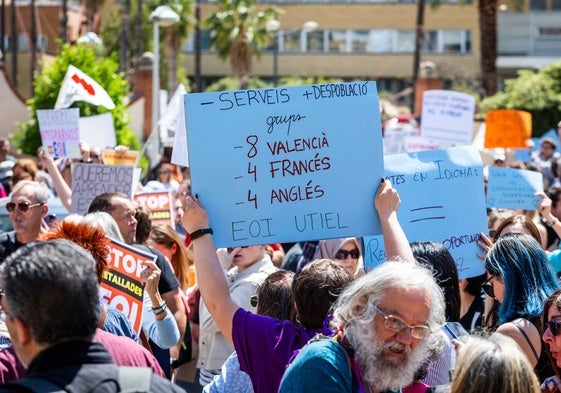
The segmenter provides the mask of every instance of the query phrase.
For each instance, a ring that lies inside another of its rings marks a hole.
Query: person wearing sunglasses
[[[489,297],[494,298],[499,304],[497,315],[498,321],[491,329],[511,337],[516,341],[525,353],[536,372],[541,382],[552,373],[540,336],[540,321],[543,305],[547,298],[560,287],[543,247],[533,237],[523,234],[511,233],[501,235],[489,250],[485,262],[485,266],[487,273],[487,280],[483,283],[483,288]]]
[[[354,238],[345,238],[322,240],[318,244],[313,259],[331,259],[343,265],[347,271],[356,277],[361,276],[364,272],[363,264],[359,239],[352,237]]]
[[[42,229],[43,219],[46,215],[48,211],[47,203],[49,196],[49,190],[40,183],[34,181],[27,180],[18,182],[12,191],[9,202],[4,205],[9,214],[10,220],[14,229],[13,231],[0,234],[0,262],[23,245],[37,239],[40,234]]]
[[[553,372],[550,377],[545,380],[541,387],[542,392],[561,392],[561,290],[557,290],[546,299],[542,314],[542,318],[541,331],[543,332],[542,337],[546,345],[546,351],[549,356]]]

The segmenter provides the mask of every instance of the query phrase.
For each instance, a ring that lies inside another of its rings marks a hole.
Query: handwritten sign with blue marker
[[[398,212],[399,220],[410,242],[421,241],[434,241],[443,243],[455,259],[460,278],[476,276],[484,273],[483,261],[475,255],[482,251],[477,244],[479,233],[488,231],[486,214],[482,162],[477,149],[471,145],[445,149],[387,156],[384,158],[386,179],[390,180],[399,193],[402,203]],[[373,238],[369,237],[364,238],[366,269],[385,261],[382,236]]]
[[[185,111],[192,184],[192,193],[197,194],[207,210],[214,233],[215,244],[219,247],[369,235],[381,232],[379,221],[373,206],[373,199],[383,172],[383,161],[380,118],[376,86],[375,82],[355,82],[282,88],[191,94],[185,96]]]
[[[489,171],[487,190],[487,207],[493,207],[511,209],[517,209],[536,210],[537,204],[541,198],[535,195],[538,192],[543,192],[543,175],[539,172],[509,168],[494,167],[490,166]]]
[[[441,146],[454,146],[471,144],[473,137],[473,121],[475,106],[475,99],[468,94],[459,92],[444,90],[428,90],[423,93],[421,124],[421,136],[439,141]]]

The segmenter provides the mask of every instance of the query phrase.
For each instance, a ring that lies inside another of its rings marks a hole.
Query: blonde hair
[[[170,261],[176,276],[180,284],[181,289],[185,290],[190,286],[189,277],[189,263],[190,261],[188,257],[186,248],[182,240],[174,229],[167,225],[156,225],[151,228],[149,239],[153,242],[162,245],[168,249],[172,248],[173,244],[177,244],[177,250],[172,256],[171,261]]]
[[[470,336],[465,344],[461,346],[451,384],[450,393],[493,393],[497,392],[506,393],[539,393],[540,389],[538,380],[526,356],[515,341],[511,338],[499,333],[493,333],[488,336]]]

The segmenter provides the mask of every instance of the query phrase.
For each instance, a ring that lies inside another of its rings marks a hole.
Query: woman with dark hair
[[[460,303],[459,282],[457,268],[454,259],[446,247],[440,243],[429,241],[424,242],[417,242],[411,243],[411,249],[416,260],[431,271],[433,276],[443,292],[445,303],[445,314],[447,322],[458,322],[460,318]],[[439,330],[440,348],[431,355],[430,363],[423,364],[417,374],[418,379],[429,386],[446,385],[450,382],[450,370],[454,369],[455,359],[455,351],[451,341],[456,336],[451,336],[446,328]]]
[[[542,350],[542,343],[539,332],[540,320],[544,302],[559,286],[554,273],[548,261],[546,253],[538,242],[527,234],[502,234],[489,250],[485,262],[487,277],[483,287],[488,296],[494,299],[500,304],[497,311],[498,320],[494,327],[496,331],[511,337],[516,341],[525,353],[541,381],[551,374],[551,368],[544,350]]]
[[[288,320],[294,323],[295,311],[291,286],[293,281],[294,273],[289,271],[280,270],[269,275],[262,284],[257,295],[252,296],[251,301],[256,305],[258,314],[281,320]],[[240,366],[236,351],[226,361],[221,369],[221,374],[214,377],[213,381],[202,389],[204,393],[217,393],[221,392],[234,393],[252,393],[253,391],[251,380],[248,374],[240,370]]]

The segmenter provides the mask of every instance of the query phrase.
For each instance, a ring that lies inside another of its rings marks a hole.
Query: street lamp
[[[159,6],[150,14],[149,19],[153,24],[153,53],[154,51],[153,62],[152,89],[152,121],[151,136],[152,142],[154,145],[154,155],[152,159],[156,158],[159,153],[160,137],[158,130],[158,126],[160,103],[160,96],[159,92],[160,88],[159,67],[159,26],[166,27],[170,26],[178,22],[180,18],[178,14],[172,10],[169,6],[165,5]]]
[[[281,32],[284,34],[290,34],[298,31],[302,31],[306,33],[311,32],[318,28],[318,23],[314,21],[306,21],[301,27],[290,29],[280,30],[281,22],[275,19],[268,21],[266,28],[268,31],[273,33],[275,39],[273,51],[273,82],[275,87],[279,86],[278,85],[278,65],[279,43],[279,36]]]

